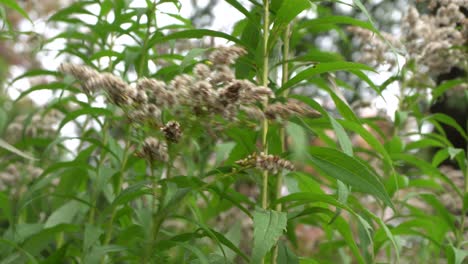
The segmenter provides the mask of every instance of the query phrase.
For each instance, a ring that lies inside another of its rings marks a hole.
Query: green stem
[[[283,86],[288,80],[289,76],[289,72],[288,63],[286,62],[289,58],[289,41],[291,26],[289,23],[285,30],[283,38],[283,50],[282,79],[281,81]],[[281,172],[277,176],[276,192],[275,197],[277,201],[281,196],[281,191],[283,183],[283,173]],[[287,144],[286,137],[285,128],[281,126],[280,130],[281,148],[283,153],[287,150],[286,142]],[[278,242],[274,247],[272,255],[272,264],[277,264],[277,258],[279,250]],[[275,206],[277,211],[282,211],[282,205],[283,204],[279,203]],[[288,89],[281,94],[285,97],[289,96],[288,95]]]
[[[91,200],[94,205],[90,210],[88,221],[91,224],[95,223],[94,222],[96,206],[95,202],[96,203],[98,192],[95,187],[91,187],[92,189]],[[106,158],[105,154],[107,153],[103,150],[101,150],[99,161],[97,165],[96,177],[100,177],[100,172]],[[103,145],[106,145],[108,140],[108,134],[107,130],[108,130],[109,123],[106,118],[105,122],[102,127],[101,130],[103,134],[102,139]]]
[[[269,58],[268,49],[269,27],[269,0],[264,0],[264,14],[263,37],[263,56],[262,79],[262,85],[266,87],[268,86],[268,68]],[[263,171],[262,192],[262,208],[266,209],[268,205],[268,171]],[[265,118],[263,121],[263,130],[262,141],[263,151],[266,155],[268,152],[267,136],[268,132],[268,119]],[[264,101],[264,107],[268,106],[268,101]]]
[[[263,56],[262,79],[262,85],[268,88],[268,84],[269,54],[268,50],[269,28],[269,23],[270,25],[269,16],[269,0],[263,0],[264,8],[263,41]],[[262,208],[267,210],[268,204],[268,180],[269,176],[267,170],[264,170],[262,177]],[[262,141],[263,151],[266,155],[268,152],[268,146],[267,142],[268,128],[269,126],[267,117],[263,119],[263,130]],[[264,108],[268,105],[267,99],[264,103]],[[264,263],[264,258],[262,258],[261,263]]]
[[[160,195],[158,195],[158,187],[160,178],[156,178],[154,174],[154,169],[152,164],[150,163],[152,181],[153,195],[153,222],[150,235],[151,240],[146,249],[145,255],[143,259],[143,263],[147,263],[148,258],[150,258],[152,250],[156,244],[158,234],[163,223],[168,213],[168,211],[164,209],[164,203],[167,191],[167,189],[165,185],[162,186]],[[171,150],[171,144],[172,143],[168,142],[168,147],[169,159],[166,165],[166,179],[169,179],[171,175],[171,171],[173,160]],[[157,196],[157,201],[155,200]]]
[[[466,217],[467,212],[465,209],[464,203],[465,198],[468,194],[468,166],[463,173],[464,173],[464,188],[463,197],[461,197],[462,201],[461,219],[460,223],[460,227],[458,232],[459,234],[457,237],[457,247],[459,247],[460,248],[464,240],[465,227]],[[468,143],[465,150],[466,156],[465,155],[466,163],[467,165],[468,163]],[[468,128],[468,120],[466,124]]]
[[[127,138],[123,156],[123,158],[121,164],[120,172],[118,176],[118,182],[117,187],[115,191],[115,197],[119,196],[122,188],[124,173],[126,164],[128,160],[129,154],[130,144],[128,139]],[[111,213],[111,217],[108,224],[103,246],[108,245],[110,242],[112,237],[113,227],[113,223],[117,212],[117,208],[114,206]],[[105,263],[105,256],[103,256],[101,260],[101,263]]]
[[[141,53],[141,57],[140,64],[138,70],[138,77],[142,77],[146,73],[146,69],[147,65],[146,58],[148,47],[149,40],[150,38],[151,24],[154,18],[155,23],[156,25],[156,1],[153,1],[151,8],[149,8],[146,14],[147,15],[147,19],[146,32],[145,37],[143,41],[143,47]]]

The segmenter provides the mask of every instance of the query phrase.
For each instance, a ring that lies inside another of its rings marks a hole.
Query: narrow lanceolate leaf
[[[255,19],[249,11],[240,3],[236,0],[224,0],[228,3],[235,8],[240,12],[246,16],[250,21],[255,22]]]
[[[222,32],[212,30],[202,29],[191,29],[177,32],[164,36],[156,35],[151,38],[148,46],[151,46],[155,44],[171,40],[184,39],[198,38],[209,37],[216,37],[223,38],[245,47],[246,45],[240,40],[232,36]]]
[[[252,254],[251,263],[255,264],[261,262],[261,260],[265,255],[275,244],[283,233],[286,228],[287,224],[287,215],[285,212],[281,212],[270,210],[257,209],[254,213],[253,217],[254,227],[254,246]]]
[[[374,71],[374,69],[366,65],[352,62],[338,61],[339,62],[320,63],[314,66],[308,68],[299,73],[283,85],[276,93],[280,93],[289,88],[295,85],[316,75],[321,74],[327,72],[332,72],[346,70],[361,70]]]
[[[317,25],[326,24],[344,24],[356,26],[364,28],[369,30],[375,33],[378,33],[378,31],[374,26],[373,28],[372,24],[366,21],[359,20],[351,17],[343,16],[325,16],[327,17],[322,17],[310,20],[306,22],[301,24],[301,27],[316,27]]]
[[[286,24],[293,20],[299,13],[311,7],[310,1],[308,0],[286,0],[288,1],[283,1],[277,13],[275,21],[277,23]]]
[[[3,148],[20,156],[24,158],[32,160],[36,160],[35,158],[24,152],[16,148],[8,143],[2,139],[0,139],[0,148]]]
[[[67,123],[71,121],[76,120],[77,117],[84,115],[90,115],[95,117],[99,115],[110,116],[113,114],[110,110],[102,108],[92,107],[87,107],[68,113],[65,117],[61,122],[58,129],[60,131]]]
[[[28,15],[25,11],[25,10],[21,8],[18,4],[16,0],[1,0],[0,3],[16,11],[31,22],[32,22]]]
[[[363,164],[358,160],[343,153],[335,149],[320,147],[312,147],[309,152],[310,153],[309,160],[316,169],[333,178],[337,179],[350,186],[357,191],[371,194],[384,202],[388,206],[394,208],[390,198],[383,184],[378,176],[364,164]]]

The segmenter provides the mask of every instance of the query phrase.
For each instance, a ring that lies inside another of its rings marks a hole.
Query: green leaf
[[[212,30],[202,29],[193,29],[187,30],[177,32],[164,36],[156,35],[152,37],[148,43],[148,47],[152,47],[157,43],[165,42],[171,40],[185,39],[209,37],[217,37],[225,39],[233,42],[246,48],[246,46],[242,41],[232,36],[222,32]]]
[[[151,189],[147,186],[149,182],[147,181],[141,181],[127,188],[119,194],[112,203],[112,207],[115,207],[121,204],[123,204],[135,199],[141,196],[145,195],[149,195],[153,193]]]
[[[345,241],[350,248],[354,255],[357,259],[358,263],[362,264],[366,263],[356,243],[356,239],[353,236],[349,223],[345,221],[342,217],[338,217],[334,223],[333,225],[343,237]]]
[[[293,19],[303,11],[311,7],[310,1],[306,0],[287,0],[282,2],[282,4],[277,12],[275,19],[275,23],[282,24],[287,24],[293,20]]]
[[[348,120],[339,120],[339,122],[343,127],[352,131],[358,134],[371,146],[373,150],[377,151],[382,157],[385,162],[385,163],[390,169],[392,166],[392,161],[390,156],[385,148],[375,136],[370,132],[362,125]]]
[[[46,75],[50,75],[56,77],[60,75],[57,71],[51,71],[40,69],[32,69],[34,70],[30,70],[23,74],[13,79],[10,83],[12,84],[18,80],[28,77],[42,76]]]
[[[430,101],[434,102],[447,90],[454,87],[455,86],[466,82],[465,80],[461,79],[455,79],[453,80],[445,81],[434,89],[432,91],[432,100]]]
[[[197,48],[193,48],[195,49],[191,49],[184,57],[180,65],[180,72],[183,72],[185,68],[191,64],[196,57],[202,54],[207,51],[207,49]]]
[[[336,207],[344,209],[351,213],[351,214],[356,215],[356,213],[348,206],[340,202],[334,197],[332,195],[318,194],[307,192],[301,192],[297,193],[294,193],[283,197],[273,202],[272,205],[275,205],[279,203],[296,202],[289,207],[295,207],[303,204],[312,203],[323,203],[335,206]],[[320,212],[323,213],[325,212]]]
[[[228,239],[222,234],[218,232],[213,229],[209,228],[209,231],[215,236],[217,240],[221,243],[227,248],[228,248],[233,251],[239,256],[243,258],[243,259],[247,261],[249,260],[248,256],[244,253]],[[224,255],[225,255],[224,251],[223,254]]]
[[[50,83],[40,84],[32,87],[21,93],[20,96],[14,101],[16,102],[20,101],[23,98],[29,94],[36,91],[43,90],[61,91],[61,92],[65,90],[70,92],[73,93],[78,93],[81,91],[80,90],[73,87],[68,86],[63,83],[59,82],[52,82]]]
[[[399,263],[400,255],[399,249],[397,241],[391,231],[382,219],[382,218],[379,217],[373,214],[373,213],[366,209],[367,213],[374,219],[383,230],[383,231],[386,236],[390,241],[395,250],[396,258],[397,259],[396,263]]]
[[[72,223],[72,221],[75,216],[83,205],[76,201],[73,200],[66,203],[59,208],[50,215],[46,222],[44,226],[44,228],[50,228],[56,226],[60,224],[68,223]]]
[[[85,252],[89,250],[98,240],[100,236],[100,235],[104,233],[102,229],[99,227],[88,223],[88,224],[85,225],[84,237],[83,244],[83,251]]]
[[[337,62],[321,63],[314,66],[308,68],[300,72],[283,85],[280,89],[277,90],[276,94],[281,94],[285,90],[295,85],[316,75],[329,72],[348,70],[361,70],[374,71],[374,69],[366,65],[352,62],[339,61]]]
[[[453,264],[458,264],[465,263],[464,261],[467,259],[468,255],[468,250],[461,249],[457,248],[452,245],[450,245],[447,250],[449,254],[447,254],[448,258],[448,263]]]
[[[312,147],[310,150],[309,160],[316,169],[331,177],[339,180],[353,188],[354,190],[371,194],[383,201],[388,206],[394,208],[390,198],[383,184],[378,176],[367,166],[361,163],[359,160],[349,156],[335,149],[319,147]]]
[[[276,263],[287,264],[299,264],[299,258],[295,255],[293,251],[291,251],[287,245],[282,241],[279,241],[279,246],[277,260],[278,262]]]
[[[454,128],[455,129],[462,135],[465,140],[468,140],[468,136],[464,129],[458,124],[456,120],[455,120],[451,117],[445,114],[440,113],[436,113],[425,118],[425,120],[431,121],[432,122],[436,121],[442,123],[443,123]]]
[[[411,154],[401,153],[393,153],[391,156],[393,160],[398,160],[406,162],[417,167],[423,172],[429,176],[432,177],[438,177],[445,181],[445,182],[451,186],[460,197],[464,197],[459,187],[453,183],[453,181],[448,178],[445,174],[441,173],[437,167],[432,166],[432,164],[425,161]]]
[[[0,209],[1,215],[0,219],[4,220],[8,220],[10,223],[10,225],[13,221],[13,212],[10,201],[9,196],[7,196],[4,192],[0,192]]]
[[[16,148],[8,143],[2,139],[0,139],[0,148],[3,148],[20,156],[27,159],[32,160],[37,160],[37,159],[22,151]]]
[[[270,210],[256,209],[253,215],[254,229],[254,242],[252,254],[252,258],[250,263],[260,263],[262,259],[266,254],[275,244],[286,229],[287,223],[287,215],[285,212],[281,212]]]
[[[291,139],[292,143],[291,148],[295,156],[295,159],[301,160],[305,160],[304,159],[307,153],[307,141],[306,134],[303,127],[291,122],[288,122],[286,129],[287,133]]]
[[[13,0],[1,0],[0,3],[3,4],[8,7],[16,11],[21,14],[21,15],[27,19],[32,23],[32,21],[29,17],[27,13],[26,13],[24,9],[23,9],[18,5],[17,1]]]
[[[113,112],[109,110],[104,108],[92,107],[87,107],[68,113],[67,114],[61,122],[58,128],[59,132],[68,122],[76,120],[77,117],[84,115],[90,115],[94,117],[96,117],[100,115],[108,116],[112,116]]]
[[[340,144],[340,146],[344,153],[350,156],[353,156],[353,149],[351,140],[341,124],[336,121],[332,116],[333,115],[328,115],[331,124],[335,132],[337,137]]]
[[[100,259],[105,255],[108,253],[115,252],[123,252],[127,249],[126,248],[121,246],[115,245],[105,245],[101,246],[97,246],[93,248],[89,254],[86,254],[85,259],[84,257],[83,263],[95,264],[99,263]]]
[[[240,12],[245,15],[246,18],[253,22],[257,21],[256,20],[248,10],[240,3],[236,0],[224,0],[228,3],[235,8]]]
[[[28,263],[34,264],[38,264],[38,263],[34,256],[31,254],[26,250],[20,247],[16,244],[8,240],[1,238],[0,239],[0,243],[2,243],[14,248],[18,250],[19,252],[27,257],[29,261]],[[15,263],[12,261],[14,261],[18,258],[16,257],[11,258],[13,259],[6,258],[1,262],[2,264],[5,263]],[[11,262],[8,261],[8,262],[5,260],[11,260]]]
[[[319,25],[328,24],[344,24],[356,26],[364,28],[369,30],[375,33],[378,33],[378,30],[374,27],[373,27],[371,23],[346,16],[324,16],[326,17],[321,17],[310,20],[300,24],[301,27],[315,27]]]

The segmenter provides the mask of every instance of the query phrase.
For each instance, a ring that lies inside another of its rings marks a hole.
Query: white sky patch
[[[347,14],[351,13],[354,7],[353,6],[353,1],[351,0],[342,0],[341,3],[337,2],[336,5],[337,9],[342,12],[342,13]]]

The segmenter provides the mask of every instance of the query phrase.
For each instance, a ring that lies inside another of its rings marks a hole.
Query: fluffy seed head
[[[283,169],[293,171],[295,166],[288,160],[282,159],[278,156],[272,155],[268,155],[262,152],[258,154],[256,153],[251,154],[246,158],[238,161],[235,163],[243,167],[254,167],[263,170],[271,172],[272,174],[276,174]]]
[[[155,137],[149,137],[145,139],[143,146],[143,150],[141,154],[143,156],[148,160],[151,162],[158,161],[167,162],[169,158],[168,156],[167,149],[167,145],[163,142],[158,141]]]
[[[216,65],[228,65],[232,64],[241,56],[245,55],[247,52],[243,48],[236,46],[233,46],[229,47],[222,47],[217,49],[210,54],[209,58],[211,62]]]
[[[169,121],[165,126],[161,127],[161,131],[162,131],[165,137],[168,141],[176,143],[180,140],[182,132],[181,131],[180,124],[176,121]]]
[[[306,104],[298,100],[293,99],[289,99],[285,104],[279,102],[272,104],[268,105],[265,110],[265,114],[268,119],[272,120],[276,120],[280,118],[284,120],[289,118],[294,115],[297,115],[302,117],[317,118],[321,116],[321,114]]]

